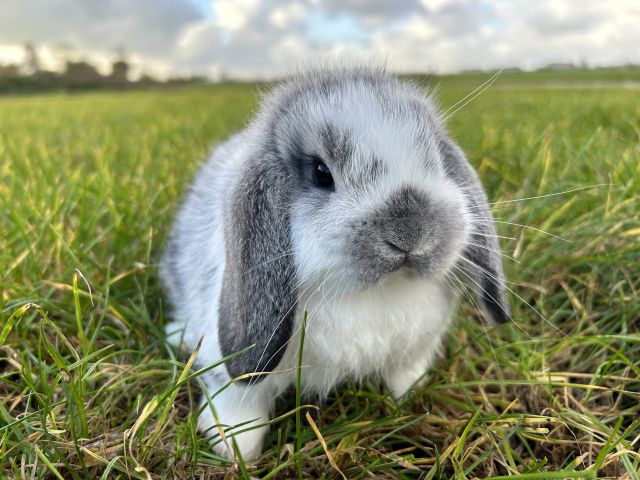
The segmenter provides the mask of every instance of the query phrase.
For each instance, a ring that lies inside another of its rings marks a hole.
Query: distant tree
[[[206,77],[199,75],[193,75],[189,76],[176,76],[168,78],[165,83],[171,86],[177,86],[193,84],[204,84],[208,83],[208,79]]]
[[[15,64],[9,64],[5,65],[0,65],[0,79],[5,80],[19,77],[20,71],[19,65]]]
[[[24,92],[82,88],[86,89],[91,88],[116,87],[129,88],[138,86],[145,87],[178,87],[191,84],[204,84],[210,82],[208,78],[196,75],[184,76],[177,76],[164,81],[159,80],[148,74],[142,74],[136,82],[129,79],[130,67],[124,49],[118,49],[111,65],[111,71],[104,77],[89,60],[79,59],[69,44],[59,44],[55,46],[49,46],[48,52],[55,58],[60,66],[52,70],[43,68],[37,49],[32,42],[24,44],[24,59],[18,64],[0,65],[0,93],[7,92]],[[220,73],[225,76],[221,68]]]
[[[24,45],[25,53],[25,59],[24,63],[25,69],[25,73],[28,75],[36,75],[40,70],[40,62],[37,50],[33,43],[29,42]]]
[[[66,64],[65,71],[62,75],[62,81],[64,85],[73,88],[81,87],[82,88],[100,86],[103,82],[103,78],[102,76],[93,65],[85,61],[80,61],[76,62],[72,61],[67,61]]]
[[[129,64],[125,61],[121,60],[117,60],[112,63],[112,69],[110,74],[107,78],[109,85],[121,86],[128,84],[128,80]]]
[[[141,86],[151,86],[159,84],[160,82],[155,78],[149,74],[145,73],[143,73],[138,79],[136,83]]]
[[[105,79],[107,84],[111,86],[124,86],[129,82],[128,75],[130,68],[129,64],[126,59],[126,53],[123,48],[119,48],[117,51],[115,60],[112,62],[110,75]]]

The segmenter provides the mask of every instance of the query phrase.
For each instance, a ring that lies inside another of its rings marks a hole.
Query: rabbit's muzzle
[[[393,194],[376,210],[365,218],[352,224],[349,255],[351,266],[360,282],[367,284],[373,284],[387,274],[403,269],[409,274],[424,277],[434,276],[446,270],[456,247],[455,239],[464,228],[464,217],[455,205],[450,205],[441,200],[434,200],[432,196],[413,187],[404,187]]]

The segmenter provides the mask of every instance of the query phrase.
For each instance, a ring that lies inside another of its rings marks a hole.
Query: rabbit
[[[302,323],[306,317],[300,374],[302,394],[323,398],[344,380],[381,379],[396,399],[423,380],[449,329],[459,293],[450,277],[455,271],[476,291],[478,306],[493,323],[510,320],[500,249],[489,204],[478,177],[461,150],[447,134],[432,99],[417,86],[381,69],[344,68],[316,70],[296,75],[277,86],[263,98],[259,111],[249,125],[217,148],[196,175],[175,222],[160,263],[160,275],[168,293],[173,322],[165,326],[168,342],[193,352],[201,339],[195,365],[207,367],[232,354],[238,354],[203,374],[204,390],[197,428],[211,438],[213,450],[226,458],[254,459],[261,453],[275,399],[296,382]]]

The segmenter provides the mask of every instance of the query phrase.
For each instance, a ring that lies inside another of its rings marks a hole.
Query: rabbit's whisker
[[[302,328],[302,323],[290,336],[284,344],[282,345],[268,358],[266,363],[269,363],[279,352],[288,347],[288,346],[298,334]],[[313,296],[321,289],[328,279],[337,273],[336,271],[332,272],[328,269],[325,275],[325,278],[321,284],[309,296],[306,302],[304,307],[301,311],[303,312],[307,310],[308,303]],[[309,327],[313,320],[313,316],[317,310],[314,310],[313,314],[307,314],[307,327]],[[249,392],[250,387],[248,387],[243,396],[244,397]],[[263,349],[263,356],[266,351],[266,346],[264,351]],[[305,292],[310,288],[306,288],[304,292]],[[322,300],[326,297],[325,293]],[[276,331],[274,328],[274,333]],[[319,305],[322,303],[321,301]]]
[[[474,236],[478,236],[490,238],[498,238],[508,240],[518,240],[514,237],[510,237],[498,235],[493,235],[482,233],[479,232],[474,230],[470,230],[470,234]]]
[[[506,200],[489,203],[489,205],[493,205],[506,204],[538,199],[546,198],[556,196],[563,195],[580,191],[595,188],[606,186],[609,187],[614,186],[614,184],[608,183],[604,183],[600,184],[597,184],[579,187],[559,192],[549,193],[551,194],[540,195],[515,199]]]
[[[267,349],[281,324],[287,317],[291,312],[291,311],[297,307],[297,305],[295,302],[282,316],[274,327],[256,364],[253,370],[257,370],[263,359]],[[242,400],[244,400],[245,396],[251,388],[257,381],[259,377],[257,376],[250,379],[248,386],[246,390],[243,395]],[[275,353],[271,355],[271,356],[266,363],[268,364],[271,359],[278,353],[282,350],[281,346]],[[309,284],[303,291],[301,295],[306,293],[309,289],[313,287],[313,284]],[[297,290],[302,283],[298,283],[293,286],[293,291]],[[293,269],[293,266],[289,267]]]
[[[510,204],[558,196],[599,187],[611,187],[615,184],[607,183],[602,183],[600,184],[596,184],[578,187],[568,190],[541,195],[512,199],[498,201],[489,203],[486,205],[472,205],[467,207],[468,212],[479,211],[483,211],[487,210],[487,205],[494,207],[491,209],[502,208],[507,208]]]
[[[554,329],[560,333],[566,338],[570,337],[561,329],[551,322],[541,313],[521,296],[508,286],[503,284],[504,288],[506,289],[526,305],[532,310],[544,321]],[[472,266],[481,271],[495,280],[500,281],[497,277],[487,270],[464,257],[459,257],[461,258]],[[474,273],[469,270],[465,268],[458,264],[456,267],[471,274]]]
[[[492,352],[498,370],[498,374],[501,379],[504,378],[502,372],[492,341],[487,328],[489,322],[484,312],[479,306],[475,298],[461,280],[456,277],[455,272],[451,272],[445,272],[446,278],[443,278],[448,286],[452,287],[460,293],[461,297],[467,298],[475,307],[480,313],[480,320],[486,337]]]
[[[549,236],[566,242],[570,243],[573,241],[562,237],[543,230],[538,228],[522,224],[501,220],[493,218],[495,223],[506,224],[523,228],[535,231]]]
[[[499,305],[501,304],[491,295],[476,281],[472,277],[462,270],[457,263],[453,268],[457,269],[461,273],[470,281],[477,286],[478,290],[483,293],[489,298],[495,302]],[[515,321],[509,313],[501,307],[501,308],[513,324],[526,335],[530,338],[532,337],[519,325]]]
[[[455,114],[463,108],[489,88],[491,87],[493,83],[497,80],[502,73],[504,69],[504,67],[495,73],[486,81],[442,113],[442,116],[445,121]]]
[[[261,363],[265,353],[277,330],[292,309],[297,308],[297,304],[294,304],[283,316],[273,330],[267,342],[255,367],[256,371]],[[316,294],[323,286],[327,280],[337,272],[331,272],[332,264],[326,272],[324,281],[318,286],[314,292],[312,292],[306,302],[302,311],[304,312],[312,296]],[[281,351],[286,348],[295,336],[300,331],[301,327],[299,327],[295,332],[291,334],[288,340],[282,345],[269,357],[265,363],[267,364]],[[244,398],[252,386],[251,385],[256,383],[256,377],[249,382],[249,385],[244,393],[242,398]],[[315,285],[311,283],[298,295],[301,297],[311,288]]]
[[[519,264],[521,262],[520,261],[504,253],[476,243],[472,242],[467,242],[467,244],[475,247],[483,249],[495,254],[511,260]]]
[[[268,264],[277,260],[285,257],[294,255],[296,253],[292,250],[288,251],[290,252],[283,253],[269,259],[255,266],[248,270],[248,272],[252,272],[259,268],[260,268]]]

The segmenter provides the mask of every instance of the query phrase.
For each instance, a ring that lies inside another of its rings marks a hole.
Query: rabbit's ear
[[[465,280],[476,292],[478,299],[478,303],[484,314],[495,323],[503,323],[511,320],[511,313],[505,290],[505,283],[500,249],[492,214],[485,194],[479,179],[475,171],[468,162],[461,149],[450,139],[446,138],[440,141],[440,149],[446,171],[452,178],[464,191],[472,221],[470,239],[458,264],[459,270],[458,275],[461,280]]]
[[[225,209],[225,268],[218,309],[219,341],[222,354],[227,356],[254,345],[251,349],[235,357],[226,363],[227,370],[232,377],[248,373],[272,371],[276,368],[285,350],[292,331],[297,299],[295,268],[293,262],[290,229],[290,200],[294,178],[283,166],[263,158],[247,161],[240,181],[234,188]]]

